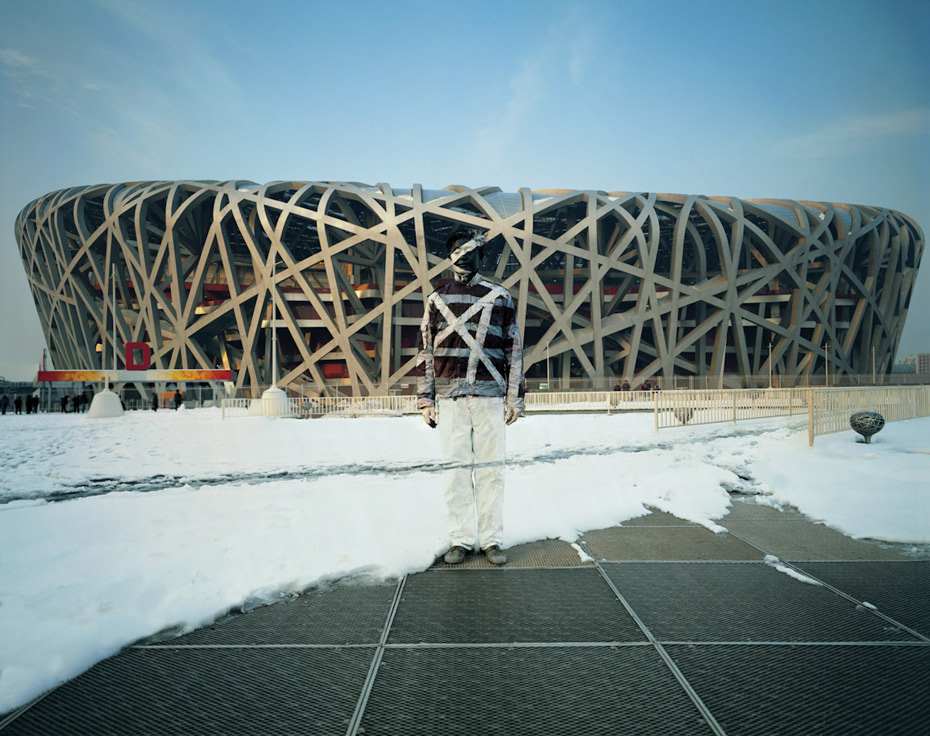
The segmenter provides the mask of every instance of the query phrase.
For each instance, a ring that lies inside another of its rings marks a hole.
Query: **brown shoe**
[[[443,559],[446,564],[451,564],[453,565],[462,563],[464,561],[467,551],[463,546],[455,545],[445,555]]]
[[[507,557],[500,549],[498,545],[491,545],[483,550],[483,551],[488,562],[494,565],[504,565],[507,561]]]

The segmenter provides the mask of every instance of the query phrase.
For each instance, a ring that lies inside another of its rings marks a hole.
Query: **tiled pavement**
[[[130,647],[2,722],[2,734],[410,734],[699,734],[827,734],[930,734],[930,560],[873,543],[853,540],[797,514],[737,499],[720,535],[661,512],[585,534],[581,543],[587,562],[567,543],[553,540],[511,547],[508,566],[493,569],[477,554],[455,569],[439,563],[429,570],[385,584],[342,583],[234,617],[176,639]],[[767,553],[781,558],[781,570],[763,560]]]

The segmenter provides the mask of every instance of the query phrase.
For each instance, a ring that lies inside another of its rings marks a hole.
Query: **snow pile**
[[[792,504],[812,519],[821,520],[848,536],[886,541],[930,543],[930,417],[890,423],[866,445],[852,430],[817,437],[813,449],[808,448],[806,433],[796,433],[773,442],[753,461],[753,472],[761,490],[777,504]]]
[[[271,602],[324,581],[355,574],[384,579],[427,568],[446,547],[439,438],[419,417],[299,420],[244,418],[222,421],[218,409],[130,413],[116,420],[92,420],[78,414],[0,417],[0,713],[11,709],[135,641],[162,631],[189,632],[230,610]],[[806,419],[784,418],[653,431],[651,415],[527,416],[508,429],[507,493],[505,497],[505,547],[545,538],[575,539],[586,530],[614,525],[657,508],[717,531],[730,505],[728,490],[770,493],[759,500],[797,505],[804,512],[852,534],[877,533],[889,541],[930,542],[928,498],[930,419],[890,424],[870,445],[856,444],[852,432],[821,438],[812,450],[806,445]]]

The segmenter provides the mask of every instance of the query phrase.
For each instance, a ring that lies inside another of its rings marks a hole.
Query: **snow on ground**
[[[446,547],[439,438],[419,417],[297,420],[258,418],[221,419],[219,409],[130,413],[116,420],[92,420],[83,415],[0,416],[0,712],[10,710],[135,641],[163,631],[190,631],[228,612],[281,599],[323,582],[349,576],[390,578],[427,568]],[[658,508],[718,531],[730,505],[729,490],[757,493],[760,503],[795,505],[808,515],[852,535],[930,544],[930,418],[890,424],[868,445],[856,442],[852,431],[821,437],[808,449],[805,417],[678,428],[655,433],[651,414],[527,416],[508,429],[508,464],[505,504],[505,547],[543,538],[574,540],[586,530],[614,525]]]

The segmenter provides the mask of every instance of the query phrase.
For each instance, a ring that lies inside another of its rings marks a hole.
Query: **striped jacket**
[[[436,399],[470,395],[505,397],[506,405],[523,411],[525,389],[522,348],[513,300],[508,290],[477,275],[468,283],[453,281],[438,288],[429,295],[420,331],[420,346],[416,367],[418,386],[418,407],[432,406]]]

